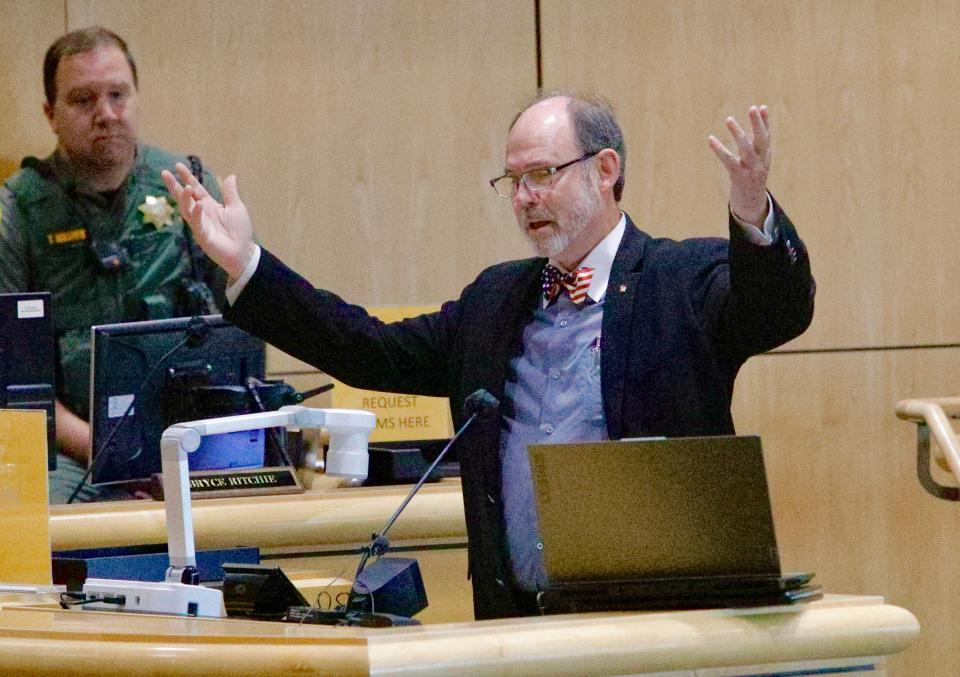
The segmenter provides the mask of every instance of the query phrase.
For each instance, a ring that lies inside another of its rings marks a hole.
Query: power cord
[[[119,595],[110,595],[88,594],[80,592],[65,592],[60,594],[59,601],[61,608],[66,609],[75,606],[81,606],[93,603],[101,603],[113,605],[120,607],[124,606],[126,602],[126,596],[121,594]]]

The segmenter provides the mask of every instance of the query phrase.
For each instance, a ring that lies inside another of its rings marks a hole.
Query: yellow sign
[[[51,550],[49,532],[46,413],[39,410],[0,410],[0,533],[5,534],[0,540],[0,584],[52,585]]]
[[[356,389],[336,381],[336,386],[332,391],[332,406],[339,408],[364,409],[373,412],[377,418],[377,424],[370,437],[370,442],[403,441],[429,439],[444,439],[452,436],[452,425],[447,397],[441,398]],[[386,322],[391,322],[438,310],[438,306],[396,307],[368,308],[368,312]]]

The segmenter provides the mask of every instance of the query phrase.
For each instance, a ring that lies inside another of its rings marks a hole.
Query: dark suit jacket
[[[802,333],[812,319],[814,287],[805,248],[784,213],[773,203],[780,239],[770,248],[750,244],[731,221],[731,239],[699,238],[681,241],[654,238],[636,228],[630,218],[612,268],[602,319],[601,384],[609,437],[708,435],[733,433],[730,408],[734,379],[741,365],[751,355],[766,351]],[[455,427],[464,423],[463,400],[481,387],[502,400],[509,359],[520,352],[522,333],[539,300],[539,274],[546,261],[539,257],[498,264],[486,269],[454,300],[443,305],[440,311],[387,325],[328,291],[317,290],[264,250],[258,269],[226,317],[235,323],[298,358],[357,388],[449,397]],[[505,555],[500,496],[499,421],[495,420],[476,426],[459,447],[476,618],[505,617],[521,613],[509,582],[509,565]]]

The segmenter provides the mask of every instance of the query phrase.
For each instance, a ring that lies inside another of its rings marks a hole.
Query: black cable
[[[80,592],[65,592],[60,594],[59,601],[61,608],[68,609],[73,606],[81,606],[93,603],[99,603],[110,604],[118,606],[124,606],[126,602],[126,596],[122,594],[114,595],[91,595]]]
[[[172,355],[185,345],[192,340],[192,335],[188,335],[162,356],[151,368],[140,384],[135,395],[117,423],[110,432],[98,451],[97,455],[77,485],[67,501],[68,504],[72,503],[95,470],[99,470],[108,454],[112,440],[128,418],[131,411],[142,395],[145,388],[159,367]]]
[[[188,294],[196,297],[203,305],[203,311],[207,314],[216,314],[220,312],[213,294],[200,268],[199,263],[203,254],[198,248],[194,241],[191,228],[185,223],[183,228],[184,244],[191,271],[192,281],[188,289]],[[190,166],[191,172],[201,185],[203,185],[203,171],[202,164],[198,156],[189,154],[188,159]],[[190,312],[194,312],[196,308],[191,308]]]
[[[250,376],[245,381],[245,386],[247,390],[260,412],[264,412],[268,411],[259,394],[258,387],[265,384],[257,378]],[[270,438],[276,451],[280,458],[281,464],[292,467],[289,457],[286,452],[285,445],[280,439],[275,428],[266,428],[266,435]]]

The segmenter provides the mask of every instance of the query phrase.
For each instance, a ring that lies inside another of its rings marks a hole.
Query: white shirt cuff
[[[240,277],[232,284],[226,288],[225,293],[228,303],[233,305],[255,272],[258,266],[261,254],[261,249],[259,245],[255,245],[254,253]]]
[[[743,229],[744,234],[751,243],[761,246],[765,246],[773,244],[778,238],[778,233],[774,221],[774,211],[771,196],[767,193],[768,208],[762,231],[754,225],[744,222],[738,215],[731,211],[733,218]]]

